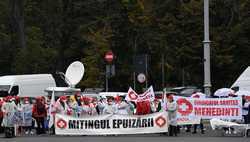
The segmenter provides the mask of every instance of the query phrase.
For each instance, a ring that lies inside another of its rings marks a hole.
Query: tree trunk
[[[13,34],[17,34],[18,40],[18,46],[19,44],[21,48],[25,48],[26,46],[25,34],[24,29],[24,0],[9,0],[10,14],[10,22],[11,30]]]

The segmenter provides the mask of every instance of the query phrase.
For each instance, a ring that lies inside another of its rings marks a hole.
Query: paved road
[[[91,137],[74,137],[58,136],[54,136],[50,137],[46,136],[26,137],[18,137],[10,139],[2,138],[0,138],[0,141],[3,142],[46,142],[50,141],[55,142],[101,142],[135,142],[133,141],[140,142],[250,142],[250,138],[242,137],[181,137],[175,137],[155,136],[150,136],[144,135],[142,136],[123,136],[113,137],[109,136]]]
[[[51,136],[47,135],[35,136],[37,135],[29,136],[21,136],[9,139],[5,138],[3,134],[0,134],[0,142],[45,142],[49,141],[56,142],[80,142],[78,141],[85,142],[135,142],[133,141],[140,142],[250,142],[250,137],[243,137],[242,134],[235,134],[227,135],[220,130],[213,130],[208,126],[206,126],[206,129],[205,134],[201,134],[199,130],[197,134],[193,134],[190,132],[185,132],[185,130],[181,128],[181,133],[176,137],[170,137],[165,135],[159,134],[134,135],[110,136]]]

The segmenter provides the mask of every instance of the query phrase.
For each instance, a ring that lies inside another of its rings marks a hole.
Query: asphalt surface
[[[152,136],[144,135],[142,136],[116,136],[118,137],[110,136],[102,136],[96,137],[98,136],[92,137],[82,137],[56,136],[50,137],[46,136],[28,137],[17,137],[9,139],[4,138],[0,138],[0,142],[46,142],[50,141],[55,142],[101,142],[168,142],[166,141],[173,142],[250,142],[250,138],[242,137],[174,137],[156,136]]]
[[[245,137],[241,134],[243,133],[233,134],[225,134],[224,131],[220,130],[211,130],[211,129],[208,125],[204,127],[206,128],[205,133],[206,134],[201,134],[199,129],[198,129],[196,134],[192,134],[191,132],[185,132],[185,129],[181,129],[181,131],[178,135],[177,137],[172,137],[162,134],[152,134],[134,135],[130,135],[108,136],[59,136],[44,134],[46,135],[30,135],[32,136],[27,135],[19,136],[12,138],[4,138],[4,134],[0,134],[0,142],[49,142],[47,141],[56,142],[250,142],[250,137]]]

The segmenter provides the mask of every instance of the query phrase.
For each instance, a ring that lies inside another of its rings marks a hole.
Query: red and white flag
[[[50,129],[53,125],[54,123],[54,116],[53,112],[54,114],[53,110],[54,112],[55,102],[55,93],[53,89],[50,105],[49,108],[49,124],[48,125]]]
[[[128,91],[127,95],[125,99],[127,101],[136,101],[138,97],[138,94],[130,87]]]
[[[138,94],[130,87],[128,91],[128,93],[126,97],[126,100],[129,101],[139,102],[144,101],[154,101],[155,97],[154,91],[152,86],[150,86],[150,87],[147,91],[142,94]]]

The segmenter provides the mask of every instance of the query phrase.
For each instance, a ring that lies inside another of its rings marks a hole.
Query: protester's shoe
[[[191,132],[191,130],[190,129],[186,129],[186,132]]]
[[[196,134],[198,132],[195,131],[193,132],[192,133],[192,134]]]
[[[201,134],[205,134],[205,131],[203,130],[201,130]]]
[[[229,131],[227,130],[224,132],[227,134],[229,134]]]
[[[29,133],[29,131],[25,131],[25,135],[28,135]]]
[[[34,132],[32,131],[29,132],[31,133],[29,134],[34,135]]]

